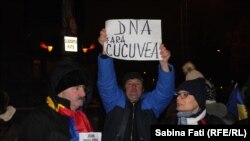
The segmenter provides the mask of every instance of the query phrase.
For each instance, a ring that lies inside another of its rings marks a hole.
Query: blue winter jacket
[[[150,125],[155,123],[157,119],[170,102],[173,96],[174,92],[175,84],[174,69],[172,65],[169,65],[170,69],[170,72],[164,72],[159,65],[158,74],[158,80],[155,88],[153,91],[142,94],[141,98],[137,104],[133,107],[130,105],[132,105],[128,100],[123,90],[119,87],[117,83],[116,74],[114,68],[113,59],[109,57],[104,57],[100,54],[98,57],[98,79],[97,84],[98,88],[104,107],[106,111],[106,116],[103,134],[103,141],[111,141],[126,140],[122,137],[126,137],[128,133],[131,129],[128,129],[131,124],[131,112],[133,108],[134,108],[135,119],[135,123],[136,131],[134,131],[137,139],[149,141],[150,139]]]

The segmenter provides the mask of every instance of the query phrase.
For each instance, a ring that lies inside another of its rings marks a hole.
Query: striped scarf
[[[78,133],[83,132],[92,132],[93,130],[93,129],[87,117],[84,112],[80,111],[81,110],[73,111],[72,110],[67,108],[63,105],[59,103],[60,104],[55,105],[55,104],[51,98],[51,97],[48,96],[47,98],[47,102],[48,106],[54,110],[62,115],[69,117],[70,117],[70,132],[72,136],[73,137],[71,141],[74,141],[79,140],[79,136]]]

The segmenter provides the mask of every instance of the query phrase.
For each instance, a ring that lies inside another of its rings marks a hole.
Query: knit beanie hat
[[[186,74],[185,80],[186,79],[187,80],[191,80],[199,78],[204,78],[203,74],[197,70],[193,70],[189,72]]]
[[[60,60],[59,61],[55,66],[53,70],[50,75],[49,86],[49,92],[52,97],[56,96],[62,91],[70,87],[80,85],[82,84],[88,87],[90,82],[89,76],[87,75],[87,71],[78,63],[70,58],[64,58]]]
[[[185,81],[181,84],[180,85],[177,89],[177,91],[182,90],[189,91],[187,92],[191,93],[189,94],[194,96],[200,108],[205,108],[206,100],[206,94],[207,92],[205,84],[205,79],[201,78],[197,78],[197,79]]]
[[[186,76],[185,75],[185,80],[191,80],[199,78],[204,78],[204,76],[201,72],[197,70],[195,66],[192,62],[189,61],[183,65],[182,69],[184,73]]]
[[[88,84],[88,83],[82,72],[79,70],[76,70],[69,72],[61,78],[61,79],[58,84],[55,88],[56,95],[57,94],[58,94],[64,90],[70,87],[79,85],[83,85],[87,86]]]
[[[142,75],[138,72],[129,72],[125,74],[123,80],[123,84],[126,85],[124,84],[128,81],[126,80],[133,79],[138,79],[142,81],[143,84],[143,79]]]

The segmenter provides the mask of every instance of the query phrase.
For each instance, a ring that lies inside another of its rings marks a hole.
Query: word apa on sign
[[[160,46],[162,41],[161,32],[161,20],[152,20],[142,19],[138,20],[134,19],[118,19],[116,20],[110,20],[106,21],[105,26],[107,33],[108,39],[106,43],[104,43],[104,49],[106,52],[108,56],[119,59],[126,60],[161,60],[160,51]]]

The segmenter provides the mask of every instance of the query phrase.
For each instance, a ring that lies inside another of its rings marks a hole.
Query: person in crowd
[[[84,132],[89,132],[93,131],[92,126],[82,108],[85,102],[85,98],[88,94],[89,88],[89,84],[90,80],[83,68],[77,63],[72,59],[61,60],[55,67],[53,71],[50,76],[49,83],[48,95],[46,99],[46,103],[38,108],[28,116],[22,124],[18,138],[18,141],[66,141],[79,140],[79,133]]]
[[[182,70],[185,76],[185,80],[192,80],[198,78],[204,78],[204,76],[201,72],[197,70],[195,66],[191,61],[187,61],[182,67]]]
[[[19,114],[14,106],[10,104],[10,99],[9,95],[5,90],[1,89],[0,92],[0,141],[15,141],[17,137],[19,125],[20,125],[22,118],[21,120],[20,114]]]
[[[217,95],[215,86],[214,85],[211,80],[205,78],[205,77],[200,71],[196,69],[196,67],[191,61],[187,61],[182,67],[183,72],[185,75],[185,80],[193,80],[199,78],[203,78],[205,81],[206,91],[207,89],[206,96],[206,112],[212,115],[214,115],[222,119],[225,123],[229,125],[233,124],[234,121],[231,114],[227,111],[227,108],[225,104],[216,100],[216,95]]]
[[[98,79],[97,84],[98,88],[106,113],[105,123],[102,138],[103,141],[136,141],[140,140],[149,141],[150,139],[150,125],[157,122],[157,119],[161,113],[167,106],[173,97],[175,84],[174,67],[169,63],[170,53],[162,43],[160,49],[160,53],[163,59],[159,61],[160,63],[158,73],[158,80],[155,89],[149,92],[144,92],[143,78],[141,74],[137,72],[128,72],[124,77],[124,83],[122,87],[119,87],[116,78],[116,73],[114,67],[114,59],[108,56],[107,55],[103,48],[102,53],[98,57]],[[102,47],[107,40],[107,36],[106,29],[102,29],[99,36],[98,40]]]
[[[176,115],[168,117],[168,118],[162,120],[162,124],[183,125],[206,125],[225,124],[219,117],[212,115],[208,114],[206,111],[206,93],[207,93],[205,81],[203,78],[197,78],[193,80],[187,80],[180,84],[176,91],[177,98],[176,99],[176,108],[177,112]]]

